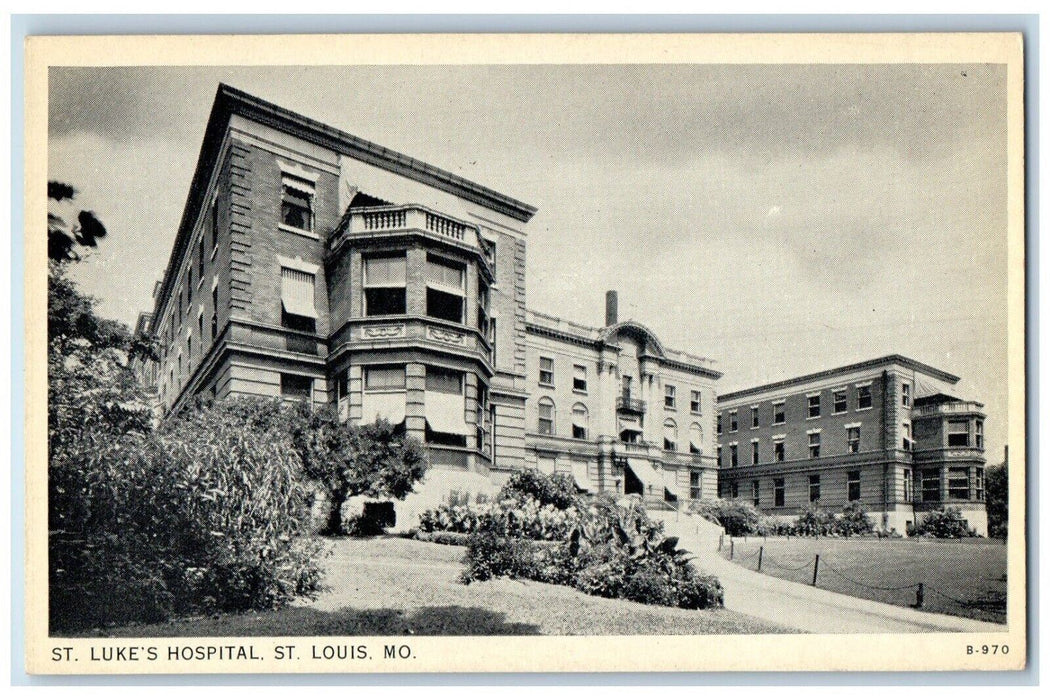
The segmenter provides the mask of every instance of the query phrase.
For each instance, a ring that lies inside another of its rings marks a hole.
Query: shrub
[[[468,544],[468,551],[464,561],[468,568],[460,575],[463,582],[482,581],[500,577],[537,579],[541,570],[543,555],[539,545],[523,539],[501,537],[490,531],[482,531],[471,535]]]
[[[77,491],[69,496],[79,502],[78,519],[52,538],[49,560],[52,629],[61,630],[137,621],[158,621],[181,615],[280,607],[295,597],[319,590],[322,544],[308,537],[308,493],[299,475],[301,467],[294,451],[280,433],[245,431],[228,422],[198,423],[175,422],[165,433],[119,439],[84,457]]]
[[[434,532],[417,531],[414,535],[414,538],[422,541],[445,545],[461,546],[465,546],[469,545],[470,534],[455,532],[444,532],[440,531]]]
[[[922,520],[915,526],[910,534],[938,538],[958,538],[976,536],[975,531],[967,526],[960,509],[954,506],[947,506],[928,512]]]
[[[694,502],[690,507],[690,512],[697,514],[709,521],[722,526],[730,536],[739,536],[757,534],[762,514],[752,505],[744,501],[723,499]]]
[[[795,534],[802,536],[827,536],[833,532],[834,518],[833,514],[816,506],[808,506],[800,515],[794,523]]]
[[[564,510],[579,504],[579,499],[574,482],[570,476],[562,474],[548,476],[532,468],[514,473],[504,485],[498,496],[498,500],[526,500],[531,497],[542,506],[550,505],[559,510]]]
[[[832,524],[834,533],[846,537],[875,533],[875,526],[859,502],[852,502],[843,508],[843,512],[835,517]]]
[[[420,517],[420,529],[425,532],[442,531],[464,533],[471,533],[483,530],[490,531],[502,537],[517,537],[546,541],[564,540],[579,520],[580,514],[576,508],[561,510],[550,504],[541,506],[537,500],[529,496],[522,500],[506,499],[496,503],[486,503],[475,505],[444,505],[423,512]]]

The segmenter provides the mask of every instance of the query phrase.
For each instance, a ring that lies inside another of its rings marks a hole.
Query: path
[[[725,559],[716,553],[720,528],[698,517],[672,513],[656,512],[651,517],[664,520],[667,533],[679,536],[679,545],[697,555],[697,567],[704,572],[717,576],[725,588],[725,608],[778,624],[818,633],[955,632],[993,632],[1006,630],[1005,625],[922,611],[854,597],[757,573]]]

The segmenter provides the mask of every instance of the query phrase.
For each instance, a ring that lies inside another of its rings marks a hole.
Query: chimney
[[[618,311],[617,292],[613,290],[606,291],[606,314],[605,325],[610,326],[615,325],[618,321]]]

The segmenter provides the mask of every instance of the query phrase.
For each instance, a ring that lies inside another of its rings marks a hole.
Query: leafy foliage
[[[579,520],[564,540],[545,542],[505,536],[491,530],[481,529],[471,536],[462,577],[466,583],[502,576],[533,579],[551,583],[570,585],[586,593],[611,598],[623,598],[645,603],[690,608],[721,606],[722,590],[716,578],[700,576],[694,569],[685,550],[678,549],[678,538],[664,536],[662,525],[650,520],[639,503],[618,504],[607,498],[600,498],[579,509]]]
[[[76,507],[67,511],[62,530],[53,531],[49,555],[52,628],[60,630],[132,621],[159,621],[178,615],[279,607],[295,597],[319,590],[321,544],[308,536],[307,490],[299,476],[301,467],[287,440],[277,432],[248,432],[229,422],[201,423],[180,422],[161,432],[145,435],[132,433],[82,453],[73,484],[59,483]]]
[[[986,471],[985,492],[988,522],[988,533],[990,537],[1005,539],[1008,534],[1008,467],[1006,462],[1001,464],[989,466]]]
[[[690,512],[699,515],[705,519],[721,526],[725,529],[726,533],[732,536],[741,536],[756,533],[762,515],[759,510],[749,503],[739,500],[715,499],[695,502],[690,505]]]
[[[966,524],[960,509],[954,506],[941,507],[929,512],[917,524],[911,534],[935,538],[959,538],[976,536],[976,532]]]
[[[425,532],[442,531],[460,533],[470,533],[482,530],[492,532],[502,537],[512,537],[547,541],[564,540],[578,524],[581,516],[579,510],[574,507],[559,511],[553,504],[541,505],[535,498],[528,496],[523,500],[505,499],[496,503],[485,503],[474,505],[443,505],[423,512],[420,517],[420,529]]]
[[[548,476],[535,469],[529,468],[513,474],[504,485],[499,494],[499,500],[524,500],[531,497],[542,506],[550,505],[559,510],[564,510],[579,504],[579,498],[574,482],[570,476],[562,474]]]
[[[74,199],[76,195],[76,189],[65,183],[49,180],[48,187],[49,210],[48,215],[48,259],[54,261],[74,261],[80,259],[79,247],[96,247],[99,240],[107,235],[106,229],[95,213],[89,210],[81,210],[75,213],[76,223],[70,225],[60,213],[51,210],[50,202],[59,203]]]

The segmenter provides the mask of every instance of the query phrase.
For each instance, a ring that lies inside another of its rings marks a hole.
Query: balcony
[[[626,396],[621,395],[617,397],[616,408],[618,412],[630,413],[642,415],[646,412],[646,402]]]
[[[491,246],[480,238],[479,231],[475,225],[458,220],[420,205],[409,205],[357,208],[348,210],[333,232],[329,240],[329,247],[336,250],[346,238],[365,235],[369,236],[418,233],[449,242],[481,250],[484,256],[491,262],[492,254]]]
[[[951,414],[983,414],[983,404],[978,402],[956,401],[915,407],[912,412],[914,416],[946,415]]]

